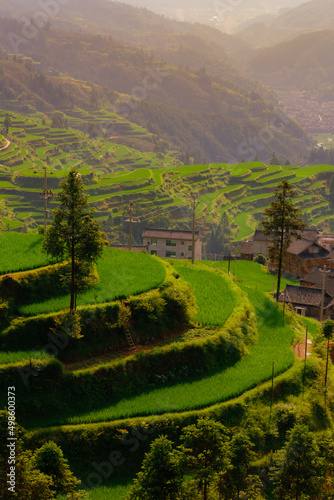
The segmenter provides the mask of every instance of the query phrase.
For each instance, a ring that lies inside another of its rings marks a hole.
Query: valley
[[[283,180],[291,184],[293,208],[308,228],[334,235],[334,75],[333,71],[334,13],[332,0],[245,0],[234,2],[173,1],[51,0],[0,1],[0,498],[27,500],[286,500],[291,499],[328,500],[333,493],[334,321],[320,322],[302,315],[305,307],[275,300],[276,275],[262,254],[253,260],[240,260],[241,248],[262,226],[266,209],[273,206],[275,190]],[[333,303],[323,277],[323,291],[316,290],[311,306],[322,317],[326,290],[326,315]],[[298,281],[282,275],[279,289],[297,289]],[[16,464],[9,463],[7,439],[15,440]],[[320,245],[305,240],[312,259]],[[7,485],[7,475],[16,489],[14,497]],[[306,338],[313,348],[305,352]],[[254,256],[242,250],[244,259]],[[304,288],[305,296],[315,290]]]

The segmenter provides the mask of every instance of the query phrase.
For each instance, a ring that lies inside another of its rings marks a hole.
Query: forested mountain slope
[[[241,76],[238,83],[228,77],[212,76],[203,68],[199,70],[158,62],[150,55],[133,47],[125,46],[109,37],[58,30],[48,26],[38,32],[36,38],[20,45],[21,52],[39,64],[30,64],[30,77],[36,82],[36,76],[43,73],[54,75],[52,81],[62,88],[66,85],[66,95],[77,94],[77,101],[69,98],[67,103],[58,99],[57,107],[63,111],[74,106],[87,106],[84,101],[90,92],[89,104],[104,109],[108,103],[116,114],[125,114],[127,119],[145,127],[151,132],[170,142],[184,152],[188,149],[197,162],[214,161],[219,157],[224,161],[241,161],[249,139],[260,134],[263,129],[270,126],[275,120],[276,128],[270,143],[263,144],[258,152],[259,159],[268,160],[274,151],[294,161],[302,161],[310,142],[303,130],[294,122],[287,119],[284,128],[277,126],[277,111],[275,102],[267,101],[251,88],[262,88],[251,84],[245,88],[241,83],[248,80]],[[8,91],[16,85],[11,85],[14,69],[10,64],[4,63],[6,72],[2,77],[2,96],[8,108]],[[0,42],[5,43],[6,36],[20,27],[2,20]],[[79,83],[86,97],[82,97],[82,92],[72,90],[77,85],[67,77],[90,83]],[[47,111],[44,106],[36,106],[38,110]],[[114,91],[125,95],[117,98]],[[57,100],[49,97],[53,105]],[[279,122],[285,118],[280,114]],[[25,80],[29,75],[25,71]],[[104,87],[99,89],[93,85]]]
[[[279,80],[281,86],[289,86],[293,85],[302,90],[307,90],[316,92],[321,97],[325,99],[334,98],[334,29],[302,35],[292,40],[284,42],[273,47],[263,49],[259,50],[253,58],[249,61],[248,68],[249,74],[267,82],[269,78]]]
[[[262,47],[276,44],[282,41],[291,39],[301,34],[334,27],[334,3],[330,0],[311,0],[284,13],[268,24],[262,24],[258,23],[250,26],[238,33],[238,36],[248,43],[255,47]]]

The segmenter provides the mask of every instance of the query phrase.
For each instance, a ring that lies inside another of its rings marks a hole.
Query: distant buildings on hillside
[[[280,294],[279,301],[291,304],[296,313],[320,320],[334,319],[334,271],[331,267],[334,267],[334,235],[325,234],[320,230],[301,230],[300,233],[301,239],[294,238],[287,251],[287,255],[283,261],[283,274],[290,276],[301,281],[299,285],[287,285],[284,291]],[[259,254],[268,257],[268,248],[271,238],[258,229],[252,239],[243,243],[240,252],[242,259],[251,260]],[[324,277],[324,265],[327,269]]]
[[[158,229],[150,229],[146,228],[142,234],[144,247],[147,245],[148,253],[160,257],[183,259],[192,259],[192,245],[193,235],[192,231]],[[202,256],[202,244],[199,232],[195,230],[195,237],[194,256],[195,260],[201,260]]]
[[[301,278],[309,273],[316,266],[321,267],[325,265],[329,267],[333,259],[334,239],[334,235],[326,235],[320,230],[305,229],[299,232],[301,239],[294,238],[287,251],[287,254],[283,262],[283,273],[291,276],[295,278]],[[268,247],[270,242],[271,236],[265,235],[261,230],[256,230],[252,239],[246,242],[244,242],[240,250],[241,258],[247,260],[253,260],[257,255],[261,254],[268,258]]]
[[[192,258],[192,248],[193,232],[185,230],[173,230],[153,228],[145,228],[142,234],[143,241],[143,245],[136,245],[131,248],[134,251],[144,251],[151,255],[155,255],[162,258],[171,258],[191,260]],[[198,231],[195,231],[194,260],[202,260],[202,244],[200,235]],[[113,245],[114,248],[125,249],[129,249],[129,245]]]

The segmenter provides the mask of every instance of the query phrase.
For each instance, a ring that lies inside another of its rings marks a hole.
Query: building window
[[[166,257],[171,258],[175,258],[176,256],[176,252],[168,251],[166,251]]]
[[[157,250],[151,250],[151,255],[157,255]]]
[[[183,242],[182,240],[181,245],[184,245],[184,241]]]
[[[190,246],[188,246],[188,251],[192,251],[192,245]]]
[[[184,252],[181,252],[181,257],[184,257]]]
[[[151,239],[151,245],[157,245],[157,239]]]
[[[174,246],[172,247],[176,246],[176,241],[168,240],[166,240],[166,246]]]

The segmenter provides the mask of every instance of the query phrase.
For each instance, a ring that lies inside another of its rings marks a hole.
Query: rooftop
[[[142,235],[143,238],[170,239],[177,240],[181,240],[192,241],[192,231],[182,230],[173,230],[153,228],[145,228]],[[195,239],[196,241],[200,240],[200,236],[199,231],[195,231]]]
[[[254,250],[254,242],[252,241],[245,241],[247,242],[243,242],[241,247],[240,250],[240,254],[250,255],[253,254]]]
[[[285,290],[281,293],[279,298],[279,302],[286,302],[294,304],[310,306],[321,307],[322,293],[322,288],[302,287],[294,285],[287,284]],[[325,291],[324,307],[326,308],[333,304],[333,298]]]

